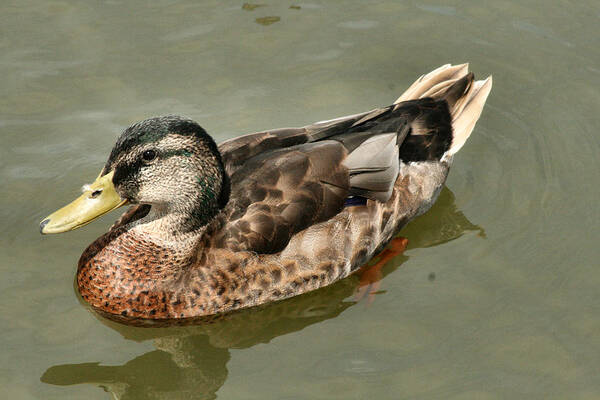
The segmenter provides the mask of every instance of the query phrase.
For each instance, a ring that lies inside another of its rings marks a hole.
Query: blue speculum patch
[[[351,197],[350,197],[345,200],[344,207],[358,206],[362,206],[367,204],[367,199],[363,197],[359,196],[353,196]]]

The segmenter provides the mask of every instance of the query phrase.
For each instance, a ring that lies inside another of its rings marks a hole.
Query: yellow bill
[[[128,200],[123,200],[116,191],[112,182],[114,171],[103,176],[99,176],[92,184],[84,186],[84,190],[83,194],[71,203],[62,208],[45,218],[40,224],[40,230],[41,234],[60,233],[76,229],[89,223],[110,211],[126,204]]]

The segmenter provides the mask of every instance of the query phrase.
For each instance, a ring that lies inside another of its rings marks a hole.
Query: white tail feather
[[[417,79],[394,103],[395,104],[404,101],[413,100],[425,97],[427,97],[422,95],[434,86],[442,82],[454,79],[460,79],[468,73],[468,63],[458,65],[454,66],[448,64],[444,65]]]
[[[475,81],[465,97],[464,103],[456,113],[452,112],[453,120],[452,124],[453,128],[453,137],[451,145],[444,157],[448,157],[453,155],[461,149],[472,132],[475,125],[480,116],[488,96],[492,87],[492,76],[482,81]]]

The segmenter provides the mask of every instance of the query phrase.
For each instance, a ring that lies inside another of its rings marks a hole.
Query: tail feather
[[[419,78],[398,98],[394,104],[407,101],[430,97],[437,100],[444,99],[448,104],[449,111],[452,117],[452,140],[448,149],[443,156],[442,160],[449,158],[460,150],[472,132],[475,125],[480,116],[492,86],[492,76],[484,80],[474,81],[474,75],[468,72],[468,64],[462,64],[454,66],[446,64]]]
[[[455,114],[454,110],[462,103],[470,89],[472,88],[474,80],[474,73],[468,73],[463,77],[455,81],[452,85],[448,86],[446,90],[440,92],[435,96],[431,96],[437,99],[440,98],[446,100],[448,106],[449,112],[453,115]]]
[[[444,65],[417,79],[394,103],[395,104],[405,101],[414,100],[425,97],[430,97],[425,95],[429,90],[438,84],[453,80],[454,79],[460,79],[468,73],[468,63],[453,66],[449,64]]]
[[[491,76],[482,81],[476,81],[471,87],[469,91],[464,97],[463,103],[459,109],[452,113],[453,119],[452,125],[453,127],[453,137],[451,145],[445,156],[451,156],[460,150],[472,132],[475,125],[481,114],[487,98],[491,90],[493,81]]]
[[[433,86],[421,95],[424,97],[441,98],[448,88],[455,84],[460,78],[453,78],[455,79],[450,79],[446,81],[441,82]]]

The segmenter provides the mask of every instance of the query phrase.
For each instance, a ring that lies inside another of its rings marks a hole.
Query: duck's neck
[[[195,185],[185,185],[174,199],[172,203],[152,204],[149,214],[138,222],[139,228],[154,236],[169,237],[175,240],[179,240],[181,235],[196,234],[213,219],[226,204],[229,196],[229,180],[221,168],[220,178],[215,178],[212,174],[202,175],[195,179]]]
[[[153,205],[147,215],[132,226],[132,233],[153,239],[162,244],[166,244],[170,242],[180,245],[181,242],[199,236],[208,222],[218,213],[218,209],[210,210],[203,209],[200,207],[194,207],[187,209],[175,209],[165,206]]]

